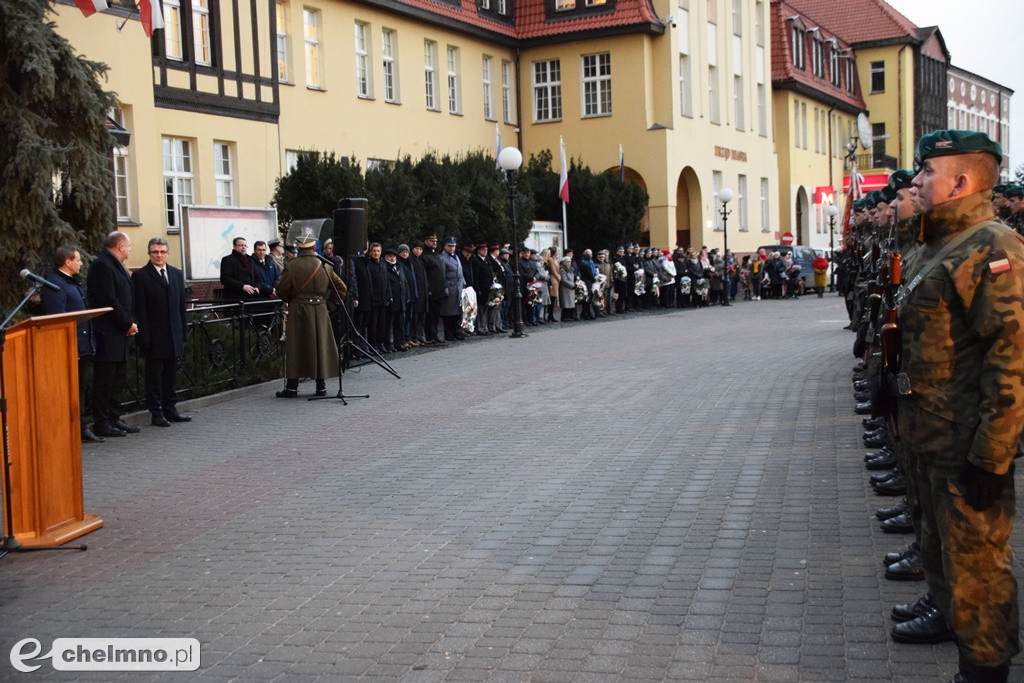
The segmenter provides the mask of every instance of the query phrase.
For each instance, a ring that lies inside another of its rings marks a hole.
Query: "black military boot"
[[[913,603],[902,603],[894,605],[891,613],[892,619],[898,623],[909,621],[924,615],[928,609],[934,606],[930,592],[927,592]]]
[[[868,460],[864,463],[867,470],[881,470],[890,469],[896,466],[897,462],[896,455],[890,452],[884,454],[879,457]]]
[[[920,553],[919,544],[915,541],[903,551],[886,553],[881,562],[887,567],[903,559],[912,553]]]
[[[890,480],[899,475],[900,473],[899,468],[893,468],[888,471],[874,474],[869,477],[869,483],[873,486]]]
[[[326,379],[317,379],[315,389],[315,396],[320,396],[322,397],[327,395],[326,388]]]
[[[904,534],[905,533],[913,533],[914,529],[913,523],[909,516],[906,512],[894,517],[882,521],[880,525],[883,532]]]
[[[876,511],[875,515],[880,520],[885,520],[905,513],[909,511],[910,507],[908,498],[905,497],[894,505],[882,508]],[[902,558],[898,558],[884,563],[888,565]]]
[[[893,496],[901,496],[906,494],[907,488],[905,480],[902,474],[897,475],[880,483],[871,486],[878,495]]]
[[[286,385],[284,389],[275,393],[276,397],[283,398],[293,398],[297,397],[298,378],[288,378],[286,381]]]
[[[866,462],[883,456],[889,454],[893,452],[891,446],[887,444],[878,450],[873,452],[869,452],[864,455],[864,461]]]
[[[927,644],[943,642],[952,640],[954,634],[948,627],[942,614],[935,606],[930,606],[922,615],[908,621],[896,624],[891,630],[890,634],[892,639],[897,642],[913,644]]]
[[[884,574],[886,579],[898,581],[917,581],[925,579],[922,561],[919,552],[910,552],[902,559],[895,563],[888,566]]]

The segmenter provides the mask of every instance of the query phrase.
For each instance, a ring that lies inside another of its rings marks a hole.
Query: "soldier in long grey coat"
[[[453,236],[446,240],[444,249],[440,256],[440,260],[444,269],[445,287],[445,298],[441,301],[440,314],[444,323],[444,333],[447,338],[459,340],[464,339],[465,335],[460,330],[459,320],[462,314],[461,301],[461,294],[466,282],[459,257],[455,253],[456,240]]]

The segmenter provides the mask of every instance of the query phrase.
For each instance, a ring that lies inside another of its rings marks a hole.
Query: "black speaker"
[[[333,213],[335,253],[344,257],[360,255],[365,251],[368,239],[368,200],[364,198],[347,198],[339,200],[338,207]]]

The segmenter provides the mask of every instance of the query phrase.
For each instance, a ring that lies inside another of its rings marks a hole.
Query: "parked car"
[[[769,253],[777,250],[781,255],[787,252],[791,253],[793,258],[794,263],[800,266],[800,278],[803,282],[803,286],[804,292],[810,292],[814,290],[814,275],[812,267],[812,263],[815,259],[817,254],[813,248],[799,245],[769,244],[760,246]]]

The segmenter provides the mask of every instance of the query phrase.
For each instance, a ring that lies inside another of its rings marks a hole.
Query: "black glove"
[[[982,469],[967,461],[959,476],[965,500],[973,509],[980,512],[989,508],[999,499],[1005,475],[996,474]]]

